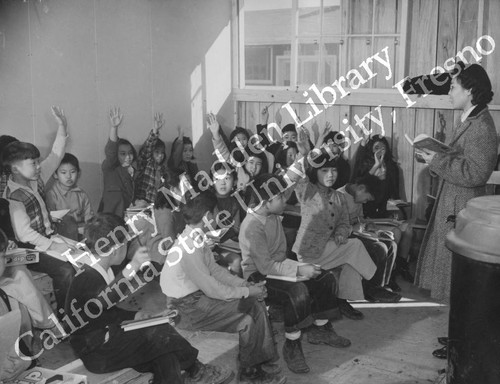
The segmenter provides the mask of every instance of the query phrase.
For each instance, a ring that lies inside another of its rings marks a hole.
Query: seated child
[[[333,153],[339,155],[337,160],[339,172],[339,174],[334,186],[334,190],[344,186],[351,178],[351,168],[348,160],[343,155],[345,145],[341,145],[345,142],[345,135],[336,131],[331,131],[331,128],[327,128],[329,129],[325,129],[326,133],[320,145],[327,145]],[[327,127],[331,127],[328,123]]]
[[[147,206],[155,201],[158,189],[161,187],[161,179],[166,170],[164,165],[164,161],[166,157],[165,143],[159,139],[159,131],[164,123],[162,114],[156,113],[154,116],[154,125],[145,143],[139,152],[137,163],[137,167],[138,175],[136,180],[135,197],[135,206]]]
[[[349,222],[349,216],[344,195],[334,190],[333,186],[338,175],[337,166],[337,158],[323,152],[316,157],[310,157],[308,163],[312,165],[307,171],[308,176],[298,181],[295,190],[296,194],[301,206],[301,223],[293,249],[297,256],[299,261],[317,264],[326,270],[332,270],[338,267],[342,267],[339,278],[338,296],[341,313],[348,318],[359,320],[363,319],[363,314],[351,306],[347,300],[363,300],[364,296],[362,284],[362,279],[370,280],[376,272],[376,267],[359,239],[348,239],[352,229]],[[309,155],[317,154],[317,149]]]
[[[274,128],[270,133],[267,129],[268,127],[269,114],[268,107],[264,107],[261,113],[260,117],[261,119],[260,124],[257,125],[257,132],[261,137],[266,148],[272,155],[276,156],[277,151],[282,147],[282,145],[288,141],[296,142],[298,137],[296,128],[293,123],[287,124],[281,129],[281,137],[277,137],[277,141],[271,143],[268,134],[274,137],[276,136]],[[277,126],[281,124],[281,119],[276,121]]]
[[[164,264],[168,251],[175,241],[176,237],[184,230],[185,222],[183,217],[179,209],[180,202],[176,200],[175,196],[182,196],[181,185],[184,175],[179,175],[178,172],[170,171],[164,174],[163,183],[156,197],[152,211],[148,210],[138,213],[127,220],[128,225],[133,227],[138,235],[129,248],[129,253],[134,252],[137,247],[142,245],[147,247],[150,253],[151,260],[161,265]],[[167,193],[167,190],[172,192],[173,197]]]
[[[252,179],[268,168],[267,158],[264,149],[253,152],[250,148],[241,147],[234,148],[231,152],[227,147],[219,131],[220,128],[215,116],[211,113],[208,117],[208,127],[212,133],[215,152],[219,163],[228,163],[236,168],[237,180],[237,185],[235,189],[245,191],[247,186]]]
[[[49,304],[36,287],[30,272],[23,266],[5,266],[5,255],[8,247],[16,246],[13,242],[9,241],[3,231],[0,229],[0,318],[9,311],[20,310],[20,328],[19,336],[24,336],[18,340],[20,349],[16,351],[15,345],[8,345],[7,357],[4,361],[0,361],[0,380],[11,381],[31,365],[36,363],[35,357],[38,352],[36,347],[41,341],[35,339],[33,331],[37,329],[37,336],[42,329],[60,336],[55,324],[55,317]]]
[[[193,147],[193,143],[189,137],[184,136],[184,131],[179,126],[178,133],[178,137],[173,141],[171,154],[168,160],[167,164],[170,169],[174,171],[181,171],[186,173],[191,183],[196,183],[199,170],[195,160]]]
[[[81,188],[76,185],[80,174],[79,160],[73,155],[66,152],[59,166],[54,174],[56,181],[46,192],[46,204],[49,211],[69,209],[70,210],[63,219],[63,223],[66,223],[65,218],[72,218],[71,223],[83,229],[84,224],[90,220],[94,214],[88,196]],[[66,236],[78,241],[78,237]],[[64,235],[60,230],[58,232]]]
[[[283,347],[283,357],[291,371],[295,373],[305,373],[310,371],[303,354],[301,343],[301,330],[313,325],[307,333],[308,342],[314,344],[324,344],[334,347],[348,347],[351,341],[336,334],[330,320],[339,317],[336,298],[336,282],[332,272],[322,271],[319,266],[308,263],[302,263],[286,258],[286,241],[279,216],[283,213],[286,198],[282,192],[286,187],[286,181],[278,175],[264,174],[255,179],[253,194],[254,210],[248,214],[242,223],[239,239],[243,259],[242,264],[244,276],[250,281],[262,281],[269,275],[277,275],[292,279],[299,276],[307,279],[302,282],[297,282],[268,278],[266,284],[269,302],[284,305],[285,334],[286,340]]]
[[[73,266],[69,263],[43,253],[45,251],[52,251],[59,254],[63,254],[69,249],[69,245],[54,237],[55,233],[50,216],[44,201],[44,184],[51,176],[57,167],[50,169],[51,173],[47,173],[48,162],[39,163],[40,151],[31,143],[13,142],[3,150],[3,165],[7,167],[10,175],[4,195],[9,201],[9,208],[12,226],[17,240],[23,243],[23,246],[34,248],[42,252],[39,256],[39,263],[30,264],[28,268],[35,271],[46,273],[52,278],[58,307],[62,311],[69,285],[75,273]]]
[[[238,241],[238,237],[240,226],[240,206],[236,198],[232,194],[234,191],[234,169],[228,164],[226,168],[223,164],[217,162],[213,164],[212,173],[215,194],[217,198],[217,204],[214,212],[214,216],[224,211],[224,220],[216,227],[220,229],[226,228],[228,230],[221,238],[217,239],[219,243],[223,243],[228,240]],[[241,255],[238,253],[226,251],[217,246],[213,249],[220,257],[217,262],[235,274],[241,277]]]
[[[300,207],[294,190],[286,202],[285,209],[283,216],[282,225],[285,233],[287,248],[287,257],[296,260],[298,259],[292,249],[301,220],[300,215]],[[295,162],[299,153],[296,143],[293,141],[286,141],[276,153],[275,158],[275,173],[281,175],[285,175],[290,166]]]
[[[140,372],[153,372],[155,384],[190,383],[222,383],[227,381],[233,373],[229,370],[213,366],[201,364],[197,359],[198,351],[194,348],[168,323],[147,327],[125,332],[120,326],[123,321],[152,317],[150,313],[129,311],[116,307],[117,303],[125,299],[131,293],[131,280],[140,280],[139,271],[145,268],[142,279],[149,281],[147,275],[158,273],[149,262],[150,258],[145,247],[139,248],[125,268],[115,275],[111,267],[121,265],[127,253],[127,231],[123,219],[113,214],[98,214],[85,228],[85,235],[88,248],[99,261],[92,265],[84,265],[81,272],[75,278],[69,290],[66,310],[75,328],[70,337],[71,345],[88,370],[95,373],[111,372],[126,368],[133,368]],[[186,381],[181,374],[181,370],[185,370],[187,374]]]
[[[364,280],[364,294],[366,299],[371,301],[392,302],[400,301],[401,296],[397,294],[381,288],[385,286],[389,283],[397,251],[397,244],[389,237],[384,238],[375,234],[377,226],[366,221],[363,216],[363,208],[362,204],[374,199],[377,194],[379,181],[377,177],[370,175],[358,178],[352,183],[348,183],[343,187],[336,190],[343,194],[346,200],[350,223],[355,231],[362,234],[358,236],[354,234],[363,244],[377,266],[377,271],[370,281]],[[363,234],[366,231],[368,235],[372,234],[370,238]]]
[[[268,373],[263,369],[276,369],[275,363],[278,358],[271,327],[263,300],[266,295],[264,283],[252,284],[232,274],[227,270],[216,264],[212,252],[206,242],[205,233],[213,229],[213,212],[217,203],[215,195],[208,190],[182,204],[181,209],[187,224],[184,232],[180,234],[175,244],[170,250],[161,273],[160,283],[162,290],[171,300],[172,306],[180,311],[181,320],[178,326],[190,330],[200,330],[239,333],[239,356],[240,370],[239,377],[240,383],[285,384],[286,378],[276,373]]]
[[[105,147],[105,159],[102,164],[104,189],[99,207],[98,212],[113,213],[123,218],[125,210],[134,202],[134,185],[136,173],[132,163],[137,158],[135,149],[129,141],[118,137],[117,131],[122,121],[123,116],[120,112],[119,108],[112,108],[109,114],[111,125],[109,135],[109,139]]]

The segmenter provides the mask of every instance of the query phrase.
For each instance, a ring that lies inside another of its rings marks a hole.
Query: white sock
[[[291,333],[285,332],[285,338],[292,341],[297,340],[299,339],[301,335],[301,331],[299,330]]]
[[[324,325],[328,323],[328,320],[327,319],[319,320],[321,319],[318,319],[314,320],[314,325],[319,327]]]

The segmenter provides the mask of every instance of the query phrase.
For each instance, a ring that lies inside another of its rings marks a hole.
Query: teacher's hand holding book
[[[436,152],[430,150],[422,149],[416,149],[415,152],[417,159],[422,159],[426,164],[430,164],[436,154]]]

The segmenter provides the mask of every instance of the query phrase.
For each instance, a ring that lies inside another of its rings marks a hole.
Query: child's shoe
[[[314,344],[325,344],[333,347],[342,348],[350,346],[351,344],[350,340],[338,335],[335,331],[331,323],[329,322],[324,325],[320,326],[313,325],[307,332],[307,339],[309,343]]]
[[[239,379],[239,384],[285,384],[287,380],[286,377],[279,374],[273,374],[265,372],[260,365],[248,368],[242,368],[240,372]]]
[[[208,364],[203,364],[197,360],[196,365],[196,372],[191,375],[186,375],[184,379],[184,384],[224,384],[228,383],[232,380],[234,376],[234,372],[232,370],[222,367],[214,365]]]
[[[306,373],[310,371],[310,369],[306,363],[301,344],[300,338],[296,340],[292,340],[286,339],[282,351],[284,359],[288,367],[292,372],[297,373]]]

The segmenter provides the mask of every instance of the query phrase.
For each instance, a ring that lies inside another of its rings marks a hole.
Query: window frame
[[[245,73],[245,39],[244,28],[245,24],[244,15],[244,6],[245,0],[233,0],[233,16],[237,19],[232,21],[235,25],[235,32],[236,36],[233,46],[238,54],[232,56],[237,58],[234,62],[234,88],[239,90],[258,91],[291,91],[295,92],[307,90],[308,86],[302,85],[297,85],[298,48],[300,41],[311,37],[298,36],[298,26],[299,0],[292,0],[292,11],[293,13],[291,30],[295,32],[291,35],[290,78],[290,86],[266,85],[250,85],[246,84]],[[393,72],[393,78],[395,83],[405,78],[407,69],[406,56],[406,50],[408,35],[409,0],[401,0],[401,9],[400,34],[375,34],[375,12],[372,12],[372,31],[368,34],[357,34],[347,33],[347,27],[346,23],[342,23],[340,39],[347,39],[351,37],[366,38],[373,44],[376,37],[390,37],[399,38],[398,43],[400,51],[397,57],[397,66]],[[340,50],[338,68],[339,66],[339,77],[344,75],[352,68],[347,68],[347,61],[343,56],[346,50]],[[397,90],[391,88],[360,88],[355,91],[359,92],[392,92]],[[324,38],[333,37],[338,39],[339,35],[325,34],[321,34],[319,44],[323,44]],[[318,67],[322,65],[323,53],[324,49],[320,49]],[[323,21],[323,6],[320,9],[320,20]],[[318,86],[326,86],[330,84],[324,84],[318,83]],[[350,0],[339,0],[344,4]],[[373,0],[373,6],[375,10],[376,0]],[[346,88],[347,92],[353,90]]]

